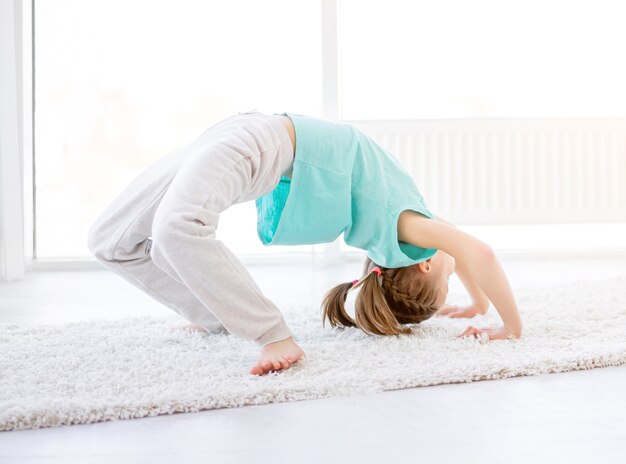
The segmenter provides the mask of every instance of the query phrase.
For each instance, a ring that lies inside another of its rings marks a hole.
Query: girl
[[[491,300],[502,318],[504,326],[480,329],[471,326],[457,336],[488,334],[490,340],[521,336],[522,326],[510,285],[491,247],[432,215],[411,178],[396,159],[365,134],[348,124],[292,113],[270,114],[252,111],[234,115],[208,128],[197,139],[156,161],[127,186],[90,226],[87,247],[102,264],[191,322],[186,328],[208,331],[227,331],[261,346],[261,354],[249,373],[261,375],[288,367],[304,355],[277,306],[263,294],[241,262],[215,235],[220,213],[231,205],[255,199],[258,235],[264,245],[281,244],[288,245],[332,242],[343,232],[345,243],[368,251],[362,278],[331,288],[322,301],[323,316],[331,325],[356,326],[370,334],[391,335],[411,332],[403,324],[418,323],[437,313],[451,317],[469,317],[486,311]],[[446,306],[447,279],[455,269],[471,296],[474,304],[461,308]],[[360,287],[353,320],[343,308],[348,290]]]

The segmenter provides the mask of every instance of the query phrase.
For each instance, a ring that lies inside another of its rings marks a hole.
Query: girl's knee
[[[87,246],[89,250],[96,259],[104,263],[123,261],[128,261],[145,257],[148,252],[148,238],[145,234],[114,220],[103,217],[92,224],[89,229],[87,237]]]
[[[106,223],[103,223],[100,219],[91,225],[88,232],[87,243],[88,250],[92,253],[97,260],[102,261],[111,261],[113,258],[113,250],[111,249],[109,244],[110,234],[107,230]]]

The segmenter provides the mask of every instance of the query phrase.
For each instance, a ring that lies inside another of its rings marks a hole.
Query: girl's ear
[[[426,273],[431,272],[432,268],[431,258],[428,259],[417,264],[418,269],[422,272]]]

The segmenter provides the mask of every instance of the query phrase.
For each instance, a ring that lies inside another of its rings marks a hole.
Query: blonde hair
[[[363,268],[363,275],[355,286],[350,282],[340,284],[330,289],[325,295],[321,304],[323,312],[322,321],[324,327],[327,318],[333,327],[340,326],[357,327],[369,334],[384,335],[410,334],[412,329],[401,325],[419,323],[433,316],[439,307],[438,303],[440,288],[429,275],[418,270],[416,265],[397,268],[384,268],[380,266],[381,276],[371,270],[378,265],[366,256]],[[345,303],[349,290],[360,287],[355,303],[355,316],[353,320],[345,310]]]

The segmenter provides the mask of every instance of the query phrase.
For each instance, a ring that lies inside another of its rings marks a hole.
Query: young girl
[[[208,331],[224,331],[259,344],[262,353],[249,372],[260,375],[289,367],[304,356],[277,306],[263,294],[243,265],[215,235],[220,213],[231,205],[252,200],[256,202],[258,235],[264,245],[289,245],[331,242],[343,234],[346,243],[367,251],[362,277],[329,290],[322,303],[323,317],[333,326],[355,326],[370,334],[391,335],[411,332],[404,324],[416,324],[436,314],[452,317],[469,317],[486,311],[491,300],[503,320],[503,326],[479,329],[471,326],[458,336],[488,334],[489,339],[519,338],[523,329],[511,288],[491,247],[435,216],[428,210],[411,177],[394,157],[363,133],[349,124],[291,113],[270,114],[252,111],[231,116],[206,129],[197,139],[156,161],[126,187],[90,227],[87,247],[102,264],[191,322],[186,328]],[[455,270],[473,299],[470,307],[445,306],[448,278]],[[348,291],[358,286],[354,320],[347,314],[344,305]]]

